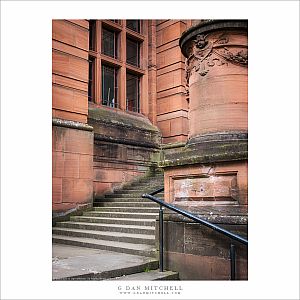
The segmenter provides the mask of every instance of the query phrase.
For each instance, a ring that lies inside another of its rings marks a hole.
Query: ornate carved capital
[[[205,76],[209,72],[211,68],[218,66],[228,65],[230,63],[245,67],[249,66],[248,65],[248,50],[244,46],[235,44],[230,42],[230,36],[226,34],[221,34],[216,38],[210,39],[208,35],[198,34],[195,39],[191,41],[191,45],[188,50],[189,56],[186,61],[186,78],[188,83],[191,74],[194,72],[198,73],[201,76]]]
[[[197,73],[201,76],[205,76],[214,68],[220,66],[227,67],[225,66],[235,65],[247,68],[248,64],[247,37],[248,21],[246,20],[198,20],[196,23],[182,34],[179,42],[182,52],[186,58],[186,88],[188,89],[189,85],[189,81],[191,74]]]

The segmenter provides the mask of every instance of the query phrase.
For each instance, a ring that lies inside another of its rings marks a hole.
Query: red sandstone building
[[[247,20],[53,20],[52,44],[53,62],[52,74],[53,98],[52,108],[53,122],[53,219],[56,224],[54,241],[81,245],[76,238],[62,240],[63,234],[56,228],[62,221],[70,222],[90,215],[95,203],[105,202],[105,195],[114,195],[127,186],[136,187],[149,182],[149,186],[164,186],[164,200],[237,233],[247,236],[247,192],[248,188],[247,177],[247,98],[248,66],[247,43]],[[180,279],[229,279],[230,268],[227,250],[230,242],[216,233],[192,223],[181,216],[171,212],[165,212],[165,254],[166,268],[179,272]],[[245,247],[237,245],[237,276],[241,279],[247,279],[247,252]]]

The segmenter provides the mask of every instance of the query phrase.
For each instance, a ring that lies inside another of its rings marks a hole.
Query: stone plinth
[[[166,210],[164,220],[164,260],[166,269],[179,272],[180,280],[230,280],[230,244],[236,245],[236,280],[247,280],[248,276],[248,253],[247,246],[234,242],[217,232],[202,225],[196,224],[189,219]],[[196,215],[207,221],[212,222],[236,234],[247,237],[248,233],[248,220],[246,207],[233,207],[225,209],[221,206],[189,209]],[[158,222],[157,220],[156,238],[158,241]]]

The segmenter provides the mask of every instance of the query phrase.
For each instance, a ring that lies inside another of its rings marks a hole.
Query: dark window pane
[[[89,57],[89,73],[88,90],[88,100],[91,101],[95,102],[95,60],[93,57]]]
[[[109,21],[111,21],[115,23],[120,24],[120,20],[118,19],[109,19]]]
[[[117,72],[116,68],[109,67],[104,65],[102,65],[102,104],[108,106],[113,107],[117,107]]]
[[[113,31],[108,30],[104,28],[103,27],[102,34],[102,53],[111,57],[116,58],[117,56],[116,45],[117,47],[117,34]]]
[[[96,51],[95,42],[95,38],[96,24],[96,20],[89,20],[89,49],[92,50]]]
[[[140,33],[140,20],[127,20],[126,23],[126,27]]]
[[[139,92],[140,86],[140,80],[138,76],[127,73],[126,76],[126,109],[130,111],[139,112],[140,108],[140,90]]]
[[[139,57],[139,42],[129,39],[127,39],[126,42],[126,62],[130,64],[139,67],[140,63],[139,62],[140,58]]]

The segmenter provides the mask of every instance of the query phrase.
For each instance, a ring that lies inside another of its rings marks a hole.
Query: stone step
[[[102,240],[106,240],[122,242],[131,243],[142,244],[155,245],[155,235],[139,234],[134,234],[118,232],[105,231],[85,230],[81,229],[63,228],[54,227],[52,230],[52,234],[61,235],[79,237],[89,238]]]
[[[142,184],[149,183],[157,181],[163,181],[164,177],[164,175],[159,175],[157,176],[145,177],[136,182],[132,182],[132,185],[137,184]]]
[[[156,208],[158,204],[150,200],[150,201],[129,202],[115,202],[113,201],[97,202],[99,208],[100,207],[137,207],[141,208],[146,207],[151,207]]]
[[[133,189],[127,189],[125,190],[120,190],[113,192],[116,194],[136,194],[141,195],[145,193],[152,193],[154,190],[155,189],[151,190]],[[163,192],[158,193],[161,194],[163,194]]]
[[[122,207],[116,206],[108,207],[104,207],[98,203],[94,203],[94,209],[95,211],[118,212],[126,212],[145,213],[158,213],[159,211],[159,206],[157,203],[157,207],[141,207],[143,208],[137,207]]]
[[[157,189],[164,186],[164,180],[155,180],[155,181],[140,183],[136,184],[126,185],[122,187],[115,189],[115,191],[119,190],[136,189],[144,191],[151,191]]]
[[[89,222],[86,223],[82,222],[72,222],[69,221],[65,222],[58,222],[56,223],[56,227],[61,228],[69,228],[78,229],[89,230],[102,231],[119,232],[135,234],[142,234],[155,235],[155,227],[149,226],[126,225],[114,224],[89,223]]]
[[[151,219],[155,220],[158,214],[156,213],[134,213],[126,212],[128,213],[120,212],[109,212],[93,211],[83,212],[83,216],[100,217],[119,218],[134,218]]]
[[[145,202],[156,203],[152,201],[151,200],[142,198],[143,197],[129,198],[130,197],[122,198],[114,198],[110,197],[110,198],[101,197],[94,200],[94,203],[109,202],[134,202],[136,203],[141,202]]]
[[[178,280],[179,276],[178,272],[168,271],[161,272],[158,270],[148,270],[150,271],[145,271],[140,273],[136,273],[128,275],[125,275],[118,277],[107,279],[108,280],[115,280],[134,281],[147,281],[166,280]]]
[[[158,268],[158,263],[157,259],[109,251],[71,246],[70,245],[54,244],[54,255],[58,253],[59,249],[63,250],[69,248],[72,254],[77,252],[81,255],[61,258],[59,257],[54,257],[53,261],[52,270],[53,271],[52,280],[60,281],[64,280],[105,280],[131,274],[139,273],[150,270],[154,270]]]
[[[143,256],[152,257],[156,258],[157,252],[152,245],[139,244],[135,244],[120,242],[101,240],[87,238],[64,236],[57,235],[53,234],[52,239],[53,243],[63,244],[89,248],[98,249],[117,252],[130,254]]]
[[[109,218],[101,217],[81,216],[71,216],[69,221],[78,222],[98,223],[109,224],[132,225],[143,226],[155,226],[155,220],[143,219],[123,218]]]
[[[138,198],[143,199],[142,196],[143,193],[139,194],[128,194],[124,193],[120,194],[120,193],[118,194],[114,193],[112,194],[106,194],[104,198]]]

